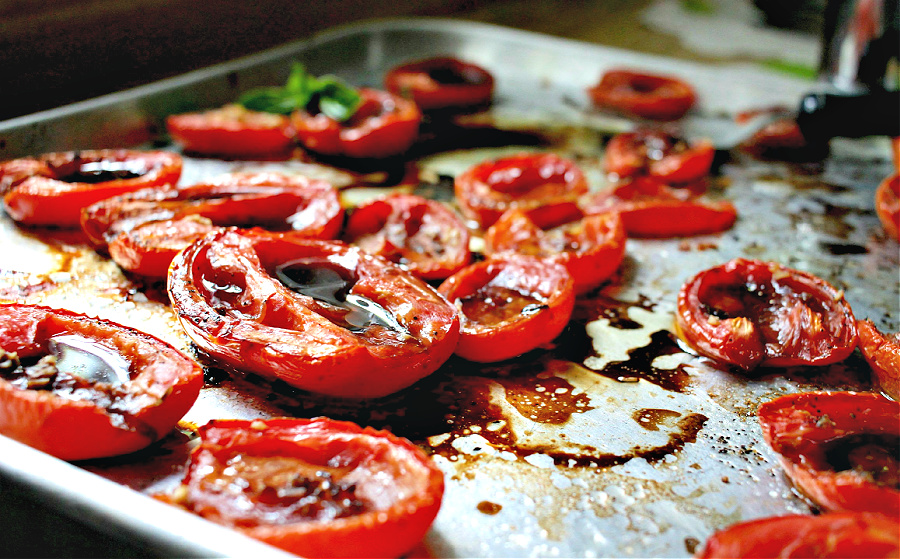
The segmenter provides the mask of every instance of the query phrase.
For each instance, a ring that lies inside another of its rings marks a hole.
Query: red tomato
[[[701,272],[685,283],[679,294],[676,326],[683,339],[702,355],[749,370],[757,366],[821,365],[843,361],[857,345],[856,323],[851,310],[841,291],[812,274],[787,268],[775,263],[736,259],[725,264]]]
[[[328,182],[300,176],[290,176],[273,173],[238,173],[225,175],[209,183],[202,183],[165,191],[147,189],[102,201],[82,211],[82,228],[95,247],[102,249],[108,242],[110,255],[124,269],[148,276],[165,277],[169,263],[179,251],[217,226],[261,227],[272,230],[294,230],[312,238],[334,238],[339,233],[344,213],[337,190]]]
[[[728,201],[706,201],[687,189],[673,188],[654,179],[639,177],[610,190],[587,196],[580,201],[583,211],[589,215],[611,212],[619,213],[629,237],[658,238],[681,237],[716,233],[730,229],[738,216],[735,207]]]
[[[298,110],[292,114],[291,119],[300,143],[309,150],[326,155],[339,155],[355,158],[383,158],[401,154],[409,149],[416,140],[422,115],[415,103],[387,92],[363,88],[358,91],[361,97],[361,105],[347,122],[339,122],[321,113],[313,114],[305,110]]]
[[[534,208],[573,201],[588,190],[588,183],[581,169],[573,162],[551,153],[538,154],[525,153],[500,159],[485,161],[466,170],[455,179],[455,192],[457,201],[464,214],[482,227],[489,227],[508,209],[515,208],[527,211]]]
[[[88,317],[70,311],[20,304],[0,304],[0,433],[65,460],[77,460],[125,454],[141,449],[169,432],[194,403],[203,384],[202,370],[198,364],[164,342],[152,336],[112,322]]]
[[[293,143],[293,134],[289,118],[283,115],[249,110],[237,104],[231,104],[220,108],[202,112],[196,112],[167,116],[166,125],[169,133],[175,141],[181,145],[185,151],[203,155],[212,155],[232,157],[249,156],[275,156],[288,154]]]
[[[898,469],[900,446],[900,404],[875,393],[835,392],[813,392],[784,396],[760,405],[758,412],[764,438],[779,455],[786,472],[796,486],[826,511],[844,511],[875,512],[892,516],[895,535],[897,531],[897,518],[900,513],[900,479]]]
[[[341,243],[306,239],[295,234],[227,229],[216,231],[182,251],[171,264],[167,287],[173,306],[190,338],[205,352],[235,368],[277,378],[304,390],[343,397],[364,398],[384,396],[401,389],[434,372],[453,352],[458,338],[459,322],[454,308],[428,285],[405,270],[381,258]]]
[[[875,201],[876,211],[884,229],[887,234],[898,241],[898,230],[900,230],[900,175],[896,174],[885,179],[879,186],[876,191]]]
[[[707,140],[698,141],[689,146],[683,141],[661,131],[647,130],[640,130],[636,132],[618,134],[612,138],[606,147],[604,163],[607,172],[615,174],[619,179],[643,175],[647,175],[665,183],[674,184],[686,183],[704,178],[709,174],[715,153],[712,143]]]
[[[443,282],[438,290],[458,308],[461,319],[461,333],[455,354],[470,361],[493,362],[513,358],[552,341],[561,333],[567,324],[574,308],[574,282],[564,266],[554,262],[529,256],[505,254],[466,267]]]
[[[78,227],[81,209],[103,199],[144,188],[155,187],[169,187],[178,181],[182,168],[182,160],[178,154],[160,151],[144,152],[125,150],[98,150],[92,151],[50,153],[34,158],[25,158],[0,164],[0,184],[9,189],[3,198],[7,212],[13,220],[25,225]]]
[[[408,63],[393,68],[385,75],[385,86],[388,91],[405,98],[411,98],[422,110],[429,110],[451,108],[465,108],[488,104],[492,98],[494,85],[494,78],[487,70],[474,64],[449,57],[437,57]]]
[[[896,521],[882,515],[861,513],[832,513],[817,516],[799,515],[765,518],[736,524],[716,533],[708,539],[697,559],[728,558],[846,558],[850,557],[879,558],[898,557],[898,533]]]
[[[859,346],[862,354],[871,367],[880,388],[883,392],[895,400],[900,400],[900,333],[886,335],[880,332],[870,320],[861,320],[856,323],[859,335]]]
[[[348,219],[344,235],[345,240],[358,246],[370,254],[376,254],[407,268],[415,275],[426,280],[444,279],[470,263],[469,233],[464,224],[456,214],[439,202],[412,195],[396,194],[374,200],[356,208]]]
[[[623,69],[609,70],[603,74],[598,84],[588,89],[587,93],[595,106],[653,120],[669,121],[681,118],[694,104],[697,98],[692,86],[677,78],[636,72]]]
[[[390,433],[324,418],[306,419],[277,418],[264,420],[215,420],[200,428],[201,443],[193,452],[181,489],[172,496],[161,496],[161,500],[173,503],[212,521],[233,528],[254,538],[305,557],[399,557],[422,539],[440,508],[444,487],[443,474],[417,446]]]
[[[566,267],[574,280],[576,293],[584,293],[596,287],[609,278],[618,268],[623,260],[626,242],[625,230],[618,214],[612,213],[584,216],[574,203],[533,210],[527,214],[515,209],[507,211],[486,231],[484,253],[488,256],[509,252],[534,256],[560,263]]]

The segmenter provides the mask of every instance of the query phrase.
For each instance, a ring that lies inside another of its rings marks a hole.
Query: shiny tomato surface
[[[275,233],[258,230],[222,229],[194,243],[174,258],[167,281],[170,298],[183,327],[197,346],[221,362],[234,368],[280,379],[303,390],[342,397],[363,398],[384,396],[406,387],[436,370],[455,350],[460,325],[454,308],[430,286],[398,266],[343,243],[306,239],[294,233]]]
[[[381,256],[410,270],[414,275],[427,280],[437,280],[444,279],[470,263],[469,233],[464,223],[453,211],[439,202],[412,195],[394,194],[362,204],[351,213],[344,231],[344,240],[361,248],[368,253]]]
[[[776,263],[736,259],[727,263],[701,272],[686,282],[679,293],[676,325],[680,335],[690,346],[701,354],[721,362],[748,370],[760,366],[821,365],[843,361],[857,346],[856,320],[842,292],[814,275],[784,267]]]
[[[507,211],[484,233],[484,252],[488,256],[506,253],[525,254],[560,263],[566,267],[573,278],[576,293],[584,293],[602,284],[619,268],[625,254],[626,234],[621,219],[616,212],[586,216],[572,203],[533,210],[528,213],[515,209]]]
[[[107,198],[148,187],[169,188],[178,181],[182,168],[182,159],[178,154],[159,151],[144,152],[128,150],[95,150],[91,151],[51,153],[34,158],[26,158],[0,163],[0,183],[6,191],[4,201],[7,212],[12,219],[24,225],[51,226],[67,228],[79,226],[81,208]]]
[[[886,394],[895,400],[900,400],[900,333],[884,334],[878,330],[870,320],[859,320],[857,324],[859,339],[859,347],[863,356],[869,364],[877,381],[878,387]]]
[[[311,238],[336,238],[342,225],[344,212],[336,189],[328,182],[305,177],[264,172],[227,174],[209,182],[180,187],[166,191],[147,189],[102,201],[82,210],[81,227],[95,247],[101,250],[108,245],[109,253],[122,268],[147,276],[164,277],[170,262],[179,251],[217,226],[259,227],[271,230],[293,230]]]
[[[680,119],[696,103],[696,95],[693,88],[687,83],[675,77],[658,75],[624,69],[614,69],[604,73],[598,83],[586,91],[595,107],[614,110],[629,115],[653,120],[668,121]]]
[[[215,420],[200,428],[200,445],[194,450],[180,491],[160,499],[180,506],[210,520],[238,530],[251,537],[305,557],[399,557],[423,538],[440,508],[444,487],[443,475],[427,455],[411,443],[388,432],[319,417],[314,419]]]
[[[166,118],[166,127],[173,140],[182,146],[185,152],[202,155],[210,155],[232,157],[283,156],[289,152],[293,144],[293,133],[289,118],[283,115],[249,110],[237,104],[231,104],[220,108],[206,111],[172,115]]]
[[[461,319],[461,333],[456,354],[470,361],[483,362],[495,362],[516,357],[550,342],[562,332],[568,322],[574,307],[574,282],[565,267],[558,263],[533,257],[513,254],[504,254],[469,266],[456,273],[441,284],[439,291],[458,308]]]
[[[167,434],[195,402],[203,383],[202,370],[198,364],[161,340],[125,326],[64,310],[20,304],[0,304],[0,433],[65,460],[77,460],[118,455],[139,450]]]
[[[783,468],[794,484],[825,511],[875,512],[891,516],[896,530],[900,508],[900,411],[900,403],[873,393],[839,392],[812,392],[784,396],[760,405],[758,412],[764,438],[781,457]]]
[[[619,179],[637,176],[649,176],[667,184],[681,184],[705,178],[709,173],[715,153],[712,143],[707,140],[700,140],[690,144],[662,131],[644,129],[634,132],[616,134],[607,145],[604,156],[604,166],[607,172],[615,175]]]
[[[573,162],[551,153],[524,153],[495,160],[488,160],[471,167],[456,177],[454,186],[457,201],[464,214],[484,228],[494,223],[506,210],[514,208],[525,210],[573,201],[588,190],[588,183],[582,170]]]
[[[299,142],[307,149],[325,155],[335,155],[356,158],[383,158],[402,154],[412,146],[417,138],[422,115],[420,110],[414,102],[384,91],[363,88],[358,91],[361,98],[360,106],[349,120],[340,122],[329,117],[323,113],[300,110],[293,112],[291,119]]]
[[[396,95],[411,99],[423,110],[475,107],[488,104],[493,96],[494,79],[490,72],[475,64],[450,57],[435,57],[429,59],[411,62],[394,67],[385,76],[385,88]]]
[[[792,515],[759,519],[736,524],[716,533],[707,540],[704,548],[696,557],[700,559],[725,558],[851,558],[885,558],[898,556],[898,533],[896,520],[878,514],[858,513],[831,513],[817,516],[805,515]]]
[[[876,191],[875,200],[875,206],[877,214],[886,233],[895,240],[898,240],[898,231],[900,231],[900,175],[896,174],[885,179],[879,186]]]
[[[589,215],[615,212],[619,214],[629,237],[658,238],[687,237],[721,232],[730,229],[737,218],[737,211],[731,202],[724,200],[707,200],[688,189],[671,187],[654,179],[646,177],[638,177],[630,181],[616,186],[609,190],[585,196],[579,202],[584,212]]]

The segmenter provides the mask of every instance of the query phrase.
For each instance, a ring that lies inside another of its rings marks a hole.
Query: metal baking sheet
[[[898,331],[898,245],[883,234],[873,207],[874,188],[892,170],[887,140],[833,141],[831,155],[822,165],[763,162],[735,153],[718,167],[711,191],[734,201],[740,215],[734,229],[720,235],[671,240],[628,240],[625,262],[608,286],[580,299],[571,325],[555,344],[501,366],[479,366],[454,358],[431,377],[396,395],[368,403],[325,399],[250,375],[231,374],[209,367],[206,386],[182,426],[199,425],[212,418],[326,415],[393,430],[432,451],[448,482],[443,507],[418,553],[441,557],[689,557],[712,532],[739,521],[812,509],[783,476],[755,421],[757,404],[785,393],[815,389],[871,389],[868,369],[857,354],[839,365],[802,369],[766,369],[747,376],[734,374],[686,351],[671,333],[677,290],[692,274],[738,256],[777,261],[821,276],[844,290],[858,318],[871,318],[882,330]],[[399,62],[436,55],[452,55],[476,62],[494,73],[498,87],[493,108],[454,127],[457,137],[419,149],[415,163],[424,186],[415,190],[446,198],[449,178],[482,159],[525,150],[551,150],[577,160],[596,190],[606,186],[600,163],[605,138],[634,124],[591,111],[584,91],[607,67],[628,67],[678,75],[695,85],[701,102],[692,118],[728,118],[739,110],[795,104],[812,84],[747,65],[705,66],[480,24],[430,19],[370,21],[335,29],[282,48],[159,83],[0,124],[0,160],[58,150],[129,146],[175,148],[167,143],[161,123],[166,114],[221,105],[250,87],[283,83],[294,59],[316,74],[332,73],[360,86],[379,86],[386,70]],[[189,449],[188,437],[178,432],[148,449],[127,457],[66,464],[0,436],[0,473],[47,496],[48,504],[105,530],[133,535],[161,554],[249,556],[255,550],[273,551],[238,534],[167,507],[147,497],[176,483]],[[0,299],[68,308],[138,327],[193,353],[167,302],[163,285],[124,275],[114,263],[94,253],[72,233],[17,228],[5,215],[0,220]],[[306,160],[255,162],[187,158],[182,182],[187,184],[228,171],[276,170],[327,177],[343,188],[347,205],[388,191],[396,169],[369,168],[364,175]]]

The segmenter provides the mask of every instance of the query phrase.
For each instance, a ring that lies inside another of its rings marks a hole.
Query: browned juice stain
[[[511,379],[505,379],[501,381],[506,391],[506,399],[522,416],[539,423],[561,425],[566,423],[573,413],[582,413],[595,408],[590,405],[590,398],[584,393],[573,394],[574,388],[568,381],[552,375],[546,378],[539,377],[530,377]]]
[[[647,430],[654,431],[660,431],[660,425],[665,425],[669,420],[682,416],[679,412],[670,410],[650,408],[644,408],[636,411],[632,416],[635,421],[642,427]]]
[[[477,504],[477,510],[484,514],[491,515],[495,515],[499,513],[502,509],[502,505],[488,501],[482,501]]]

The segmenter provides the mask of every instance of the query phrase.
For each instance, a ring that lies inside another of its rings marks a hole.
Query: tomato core
[[[141,177],[149,172],[143,160],[129,160],[121,161],[100,159],[95,161],[76,162],[74,169],[62,168],[60,175],[55,179],[63,182],[97,184],[109,181],[131,179]]]
[[[900,437],[888,435],[857,434],[840,438],[830,442],[824,451],[825,459],[834,471],[842,471],[853,470],[864,475],[877,485],[900,490],[900,460],[896,457],[900,455]]]
[[[462,313],[470,320],[486,326],[496,325],[520,315],[529,316],[548,308],[545,299],[523,293],[518,290],[510,288],[502,284],[506,283],[503,272],[469,296],[459,299],[459,307]]]

